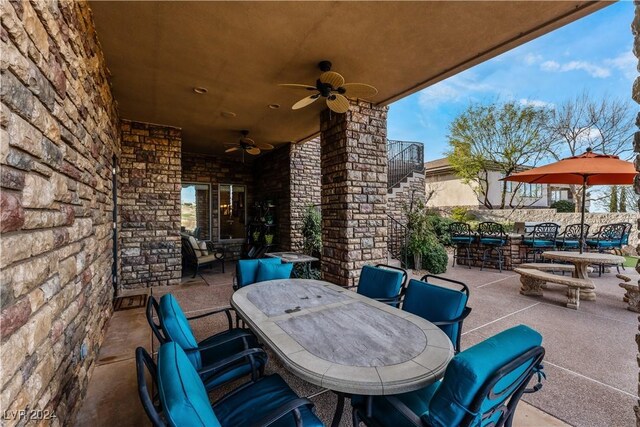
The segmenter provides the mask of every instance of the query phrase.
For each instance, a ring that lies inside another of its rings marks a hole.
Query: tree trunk
[[[609,204],[609,212],[618,212],[618,187],[614,185],[612,187],[611,185],[611,190]]]

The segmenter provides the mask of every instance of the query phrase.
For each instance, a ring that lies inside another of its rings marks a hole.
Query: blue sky
[[[388,139],[421,141],[425,143],[425,161],[443,157],[447,147],[448,127],[452,120],[467,107],[470,102],[484,102],[514,100],[523,103],[552,106],[587,91],[594,97],[606,96],[629,99],[633,80],[637,74],[632,48],[633,39],[630,29],[634,8],[631,0],[615,4],[559,29],[392,104],[388,116]]]

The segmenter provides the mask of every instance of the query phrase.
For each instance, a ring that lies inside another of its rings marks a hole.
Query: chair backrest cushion
[[[185,315],[174,296],[171,294],[166,294],[160,298],[159,312],[160,324],[167,338],[176,343],[183,349],[193,349],[199,346]],[[188,357],[196,369],[200,369],[202,365],[199,352],[189,352]]]
[[[363,266],[356,291],[360,294],[370,298],[393,298],[399,295],[401,288],[403,279],[403,275],[401,271],[393,270],[371,266]]]
[[[167,342],[161,346],[158,352],[158,390],[165,417],[170,426],[184,426],[221,427],[211,406],[207,392],[197,372],[182,349],[175,342]]]
[[[412,279],[408,285],[402,309],[432,322],[453,320],[462,314],[467,303],[468,297],[464,292]],[[439,326],[442,331],[445,332],[455,346],[458,335],[459,323],[449,325],[443,325]]]
[[[293,263],[283,263],[279,264],[271,262],[272,263],[262,262],[265,260],[259,260],[256,279],[256,283],[271,280],[282,279],[286,279],[290,278],[293,267]]]
[[[192,236],[188,236],[189,243],[190,243],[196,255],[196,257],[200,257],[201,256],[200,247],[198,244],[197,240]]]
[[[239,287],[243,287],[251,284],[256,283],[258,271],[259,263],[260,262],[264,263],[281,264],[280,258],[274,258],[253,259],[245,260],[239,260],[236,265],[236,269],[237,283]]]
[[[524,325],[520,325],[502,332],[456,355],[448,365],[442,383],[429,403],[429,413],[424,415],[432,426],[451,426],[460,424],[477,394],[484,384],[496,371],[527,351],[542,344],[542,337],[538,332]],[[502,378],[496,385],[494,389],[500,391],[508,386],[534,362],[531,360]],[[482,410],[489,406],[496,406],[496,402],[483,403]],[[500,400],[503,401],[510,396],[506,395]]]

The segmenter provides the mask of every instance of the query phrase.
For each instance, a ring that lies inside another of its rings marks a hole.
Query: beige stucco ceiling
[[[362,82],[376,86],[380,93],[372,100],[385,105],[607,5],[603,3],[574,1],[422,2],[114,2],[91,1],[99,38],[112,76],[113,90],[122,118],[181,127],[183,131],[183,150],[199,152],[221,153],[225,142],[235,142],[241,129],[250,129],[252,139],[277,145],[289,141],[299,141],[318,133],[321,102],[293,112],[289,107],[305,94],[278,87],[278,83],[314,83],[319,73],[316,63],[327,58],[348,82]],[[198,96],[192,90],[198,86],[207,87],[208,94]],[[236,113],[234,118],[222,117],[224,110]],[[282,107],[274,110],[267,106],[274,102]]]

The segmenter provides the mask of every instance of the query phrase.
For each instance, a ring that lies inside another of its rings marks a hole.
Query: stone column
[[[635,0],[635,16],[631,28],[634,38],[634,45],[633,50],[636,57],[640,58],[640,2]],[[636,169],[640,172],[640,130],[634,134],[634,150],[636,153],[635,163]],[[636,102],[640,104],[640,77],[637,77],[633,84],[632,93],[632,97]],[[636,416],[636,425],[640,427],[640,400],[634,408]],[[634,188],[637,194],[640,194],[640,173],[636,177],[634,184]],[[640,334],[636,334],[636,343],[640,352]],[[638,114],[636,124],[640,129],[640,114]],[[638,218],[636,231],[640,230],[640,220]],[[636,266],[636,270],[640,273],[640,262]],[[640,395],[640,375],[638,389]],[[637,358],[640,367],[640,354]],[[640,63],[638,63],[636,68],[640,70]],[[640,253],[640,245],[638,245],[638,250]],[[640,209],[640,200],[638,205]],[[640,280],[638,284],[640,287]]]
[[[321,113],[321,117],[322,231],[323,244],[322,275],[325,280],[344,286],[357,285],[361,267],[366,264],[386,263],[387,248],[386,207],[387,185],[386,122],[388,108],[375,106],[367,101],[352,102],[350,111],[344,114],[337,114],[327,109]]]

